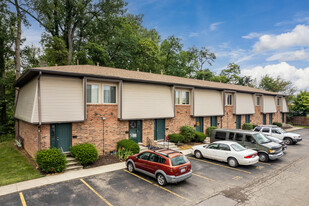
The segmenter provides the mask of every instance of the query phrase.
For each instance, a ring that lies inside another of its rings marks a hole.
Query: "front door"
[[[266,114],[263,114],[263,125],[266,125]]]
[[[236,115],[236,129],[241,129],[241,115]]]
[[[212,116],[211,119],[211,126],[217,127],[217,116]]]
[[[154,120],[154,140],[160,140],[165,139],[165,119],[158,119]]]
[[[285,123],[284,118],[285,120],[284,116],[285,116],[283,112],[282,114],[282,123]]]
[[[142,121],[140,120],[130,120],[129,123],[129,138],[135,142],[137,143],[142,142]]]
[[[196,120],[196,131],[204,133],[203,130],[203,117],[197,117]]]
[[[269,124],[272,125],[272,114],[269,114]]]
[[[65,124],[55,124],[51,125],[51,130],[50,128],[51,135],[50,133],[51,140],[50,147],[53,148],[53,147],[61,149],[61,151],[65,152],[69,151],[69,150],[72,145],[72,125],[71,123],[67,123]]]

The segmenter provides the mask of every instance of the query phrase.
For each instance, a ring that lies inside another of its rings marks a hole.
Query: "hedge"
[[[96,148],[93,144],[87,143],[83,143],[71,147],[70,150],[70,151],[72,155],[80,164],[85,165],[91,164],[95,162],[98,158],[98,152]]]
[[[195,139],[193,139],[197,142],[203,142],[205,140],[206,136],[204,133],[195,131]]]
[[[242,129],[245,130],[252,130],[253,129],[253,125],[249,123],[245,123],[242,125]]]
[[[45,149],[37,152],[36,155],[36,161],[40,169],[44,172],[49,173],[62,172],[66,167],[66,162],[67,164],[66,157],[64,154],[62,154],[60,150],[56,148],[52,148],[50,149]]]
[[[187,126],[182,126],[180,130],[182,132],[180,132],[184,137],[184,141],[185,143],[190,142],[193,140],[194,140],[195,135],[195,131],[193,127]]]
[[[278,127],[282,127],[282,123],[278,122],[273,122],[273,125],[277,125]]]
[[[168,137],[169,137],[169,141],[176,143],[181,142],[185,141],[184,140],[184,136],[181,134],[169,134]]]
[[[124,139],[118,142],[117,143],[117,151],[120,147],[122,150],[122,148],[132,151],[133,154],[136,154],[140,152],[140,149],[137,143],[136,143],[132,140],[126,139]]]
[[[206,134],[209,138],[210,137],[213,130],[217,129],[217,127],[213,126],[209,127],[206,129]]]

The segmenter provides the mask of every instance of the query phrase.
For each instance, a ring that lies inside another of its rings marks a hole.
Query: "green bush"
[[[125,147],[120,148],[119,146],[117,153],[117,157],[118,155],[119,160],[125,160],[127,156],[129,156],[133,155],[132,151],[128,149],[123,148]]]
[[[37,152],[36,155],[36,161],[38,165],[41,170],[47,173],[62,172],[66,167],[66,156],[63,154],[62,154],[60,150],[56,148],[51,148],[53,149],[45,149]]]
[[[197,142],[203,142],[205,140],[206,136],[204,133],[195,131],[195,139],[193,139]]]
[[[282,127],[282,123],[278,122],[273,122],[273,125],[277,125],[278,127]]]
[[[182,126],[180,130],[182,135],[184,136],[184,142],[187,143],[193,141],[195,136],[195,131],[193,127],[187,126]]]
[[[206,129],[206,134],[209,138],[210,137],[213,130],[217,129],[217,127],[213,126],[209,127]]]
[[[126,139],[124,139],[118,142],[117,143],[117,151],[120,147],[121,149],[123,148],[127,150],[133,151],[131,152],[134,154],[135,154],[139,153],[140,149],[137,143],[136,143],[132,140]]]
[[[242,129],[245,130],[252,130],[253,129],[253,125],[249,123],[245,123],[242,125]]]
[[[98,158],[98,151],[94,145],[89,143],[83,143],[71,147],[70,150],[70,151],[72,155],[80,164],[85,165],[91,164],[95,162]]]
[[[252,124],[254,125],[252,125],[253,129],[259,125]]]
[[[184,140],[184,136],[180,134],[169,134],[168,137],[169,137],[169,141],[176,143],[181,142],[185,141]]]

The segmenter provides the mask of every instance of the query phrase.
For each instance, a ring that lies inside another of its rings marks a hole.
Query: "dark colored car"
[[[168,183],[176,183],[182,181],[191,177],[192,175],[191,163],[182,153],[174,150],[168,149],[153,150],[155,151],[148,150],[128,157],[126,161],[126,164],[128,171],[132,172],[136,171],[141,172],[156,179],[158,184],[162,187]]]

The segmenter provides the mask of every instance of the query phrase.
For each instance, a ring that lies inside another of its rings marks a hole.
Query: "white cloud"
[[[273,61],[277,60],[281,62],[285,61],[289,61],[302,60],[309,61],[309,54],[306,50],[302,49],[302,50],[293,51],[278,53],[273,55],[266,59],[268,61]]]
[[[218,27],[219,25],[225,23],[223,22],[214,22],[216,23],[212,23],[209,28],[211,32],[212,31],[215,31]]]
[[[270,50],[282,49],[285,48],[297,46],[309,46],[309,37],[308,39],[309,33],[309,26],[303,25],[298,25],[290,32],[284,33],[277,35],[264,35],[260,37],[258,42],[254,45],[254,50],[258,52]]]
[[[252,32],[247,35],[245,36],[242,36],[242,38],[247,39],[252,39],[260,37],[262,34],[256,32]]]
[[[299,68],[297,68],[285,62],[278,63],[280,64],[267,65],[264,67],[259,66],[249,69],[243,69],[240,73],[244,75],[250,76],[257,79],[257,82],[259,82],[263,76],[267,74],[272,77],[276,77],[280,76],[282,78],[286,80],[292,81],[293,84],[300,90],[309,90],[309,67],[303,69]]]
[[[44,31],[42,31],[44,30],[40,28],[38,29],[24,28],[23,32],[22,30],[22,35],[23,39],[25,36],[26,40],[24,45],[34,45],[36,47],[41,47],[40,40],[41,42],[41,36]]]

